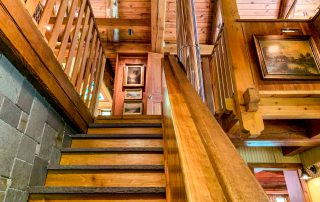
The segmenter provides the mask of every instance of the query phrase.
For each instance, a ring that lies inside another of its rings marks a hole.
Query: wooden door
[[[161,111],[162,91],[162,72],[161,59],[163,58],[163,54],[155,53],[148,53],[148,64],[146,82],[146,94],[147,98],[146,113],[148,115],[161,115]]]

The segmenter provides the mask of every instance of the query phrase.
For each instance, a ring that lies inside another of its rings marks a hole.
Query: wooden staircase
[[[48,169],[48,173],[44,186],[30,187],[29,202],[54,202],[81,201],[85,202],[92,201],[96,202],[139,201],[162,202],[166,201],[163,145],[161,116],[136,116],[134,117],[119,117],[99,118],[95,120],[95,123],[91,124],[87,134],[83,134],[73,135],[70,147],[62,149],[60,165],[51,165]]]

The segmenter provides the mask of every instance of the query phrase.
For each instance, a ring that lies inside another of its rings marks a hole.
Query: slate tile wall
[[[62,141],[65,133],[73,134],[73,131],[48,103],[16,69],[5,56],[0,54],[0,202],[22,202],[27,201],[28,197],[27,188],[33,185],[43,185],[46,175],[46,169],[49,164],[57,164],[60,160],[60,149],[63,145]]]

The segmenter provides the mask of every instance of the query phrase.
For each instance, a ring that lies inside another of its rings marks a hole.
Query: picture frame
[[[123,86],[130,87],[140,87],[144,86],[145,70],[145,66],[142,64],[125,64],[124,71]]]
[[[141,101],[126,101],[124,102],[123,111],[123,115],[142,115],[143,113],[143,102]]]
[[[260,68],[263,79],[270,79],[293,80],[320,80],[320,72],[319,53],[315,43],[311,35],[306,35],[253,35],[254,42],[260,66]]]
[[[143,92],[141,88],[137,88],[139,89],[125,89],[124,94],[124,99],[127,100],[141,100],[143,97]]]

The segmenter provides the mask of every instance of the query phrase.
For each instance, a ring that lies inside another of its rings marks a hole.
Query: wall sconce
[[[307,172],[305,168],[303,167],[301,171],[301,177],[300,178],[304,180],[307,180],[312,178]]]
[[[306,171],[308,170],[314,174],[315,175],[318,173],[319,169],[319,167],[315,165],[313,165],[309,168],[307,168],[303,167],[301,171],[301,179],[306,180],[310,179],[312,178],[308,172]]]
[[[300,29],[294,28],[282,28],[281,31],[281,33],[296,33],[300,31]]]

